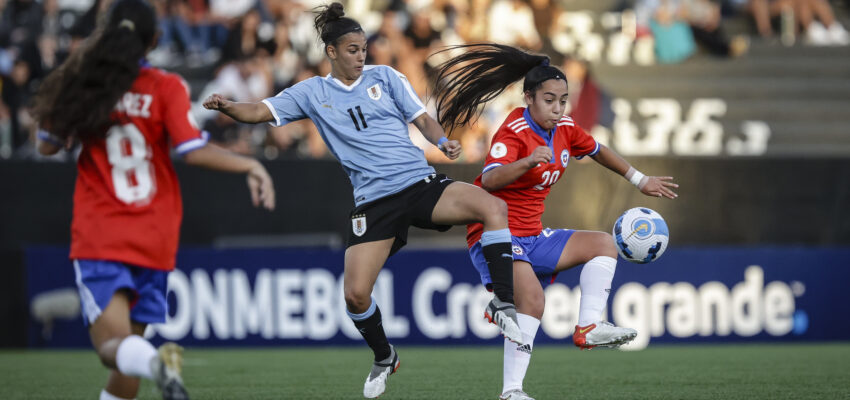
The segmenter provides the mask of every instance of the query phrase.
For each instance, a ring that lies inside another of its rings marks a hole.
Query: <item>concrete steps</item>
[[[614,98],[625,99],[631,106],[631,120],[644,135],[657,115],[639,115],[637,104],[644,99],[673,99],[681,106],[681,118],[685,119],[695,99],[721,99],[726,105],[725,113],[710,117],[723,127],[724,149],[730,140],[745,138],[741,128],[745,121],[762,121],[770,128],[770,135],[764,155],[783,156],[850,156],[850,47],[812,47],[799,44],[789,47],[756,39],[752,43],[749,53],[738,59],[721,59],[700,53],[680,64],[643,66],[633,64],[616,66],[601,62],[594,64],[591,69],[599,82]],[[731,154],[727,149],[722,154]]]

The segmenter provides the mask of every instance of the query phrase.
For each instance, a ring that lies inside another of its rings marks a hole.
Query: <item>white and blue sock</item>
[[[524,345],[518,345],[505,338],[504,344],[503,379],[503,389],[502,394],[515,389],[522,390],[522,384],[530,361],[534,340],[540,324],[540,320],[525,314],[517,313],[517,319],[522,333]]]
[[[581,296],[578,325],[583,327],[603,320],[603,312],[606,306],[616,268],[616,259],[611,257],[603,256],[597,256],[586,263],[583,268],[580,277]]]
[[[116,357],[116,364],[118,369],[123,375],[142,378],[153,379],[153,372],[151,368],[151,361],[158,356],[157,351],[150,342],[137,335],[129,335],[118,346]]]

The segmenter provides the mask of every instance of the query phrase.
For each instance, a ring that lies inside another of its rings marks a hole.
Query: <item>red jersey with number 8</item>
[[[525,108],[518,108],[511,112],[492,139],[492,143],[481,175],[476,178],[474,184],[480,187],[483,173],[497,167],[509,164],[531,155],[538,146],[547,146],[551,148],[553,156],[549,164],[539,164],[525,173],[512,183],[491,193],[505,201],[508,207],[509,228],[513,237],[537,236],[543,229],[541,219],[544,209],[544,201],[552,186],[563,174],[571,156],[579,158],[589,155],[595,155],[599,150],[599,144],[568,116],[562,117],[552,133],[544,132],[531,118]],[[467,241],[470,248],[479,241],[483,228],[481,223],[467,225]]]
[[[122,96],[112,114],[116,122],[109,128],[105,138],[84,141],[78,161],[78,174],[75,188],[70,259],[87,259],[110,260],[153,269],[170,271],[174,269],[182,212],[182,201],[177,178],[170,156],[171,146],[182,154],[204,146],[206,142],[191,115],[188,87],[179,76],[144,66],[129,91]]]

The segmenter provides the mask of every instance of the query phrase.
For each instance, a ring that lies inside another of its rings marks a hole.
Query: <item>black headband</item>
[[[541,64],[531,69],[525,76],[523,87],[523,91],[529,91],[537,87],[541,83],[550,79],[557,79],[567,82],[564,73],[555,67],[549,66],[549,60],[545,59]]]
[[[334,28],[340,27],[338,30],[325,33],[326,38],[323,38],[325,44],[332,44],[339,38],[346,34],[354,32],[363,32],[362,28],[359,23],[352,19],[348,18],[340,18],[339,20],[333,21],[335,24]]]

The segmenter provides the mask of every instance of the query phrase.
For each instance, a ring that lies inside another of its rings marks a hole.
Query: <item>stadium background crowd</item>
[[[200,100],[215,91],[238,101],[259,101],[311,76],[327,76],[330,68],[315,37],[310,10],[324,2],[319,0],[152,0],[160,16],[161,37],[157,48],[149,54],[150,64],[180,73],[190,83],[196,116],[213,141],[235,151],[269,160],[331,157],[312,123],[306,120],[278,128],[240,125],[219,113],[209,112],[200,107]],[[488,41],[518,46],[547,54],[565,71],[570,82],[571,115],[590,132],[595,125],[611,126],[610,97],[590,73],[593,66],[565,34],[571,11],[584,8],[579,0],[350,0],[345,10],[363,24],[368,36],[370,64],[389,64],[406,75],[421,98],[429,100],[429,82],[434,68],[447,54],[428,57],[446,45]],[[653,63],[678,63],[694,57],[745,58],[751,40],[778,47],[799,43],[812,46],[847,46],[850,36],[833,14],[833,7],[847,8],[847,3],[822,0],[626,0],[612,3],[619,18],[604,27],[626,33],[631,40],[652,37]],[[93,31],[96,19],[109,5],[111,0],[0,0],[0,159],[43,159],[34,152],[35,124],[28,111],[33,93],[48,72],[60,64]],[[488,106],[477,125],[456,132],[464,147],[463,162],[482,162],[490,139],[504,114],[519,104],[519,87],[513,87]],[[748,20],[746,34],[726,35],[724,25],[729,18]],[[411,137],[433,162],[443,157],[417,133]],[[75,153],[62,153],[50,159],[68,161]],[[700,49],[707,54],[694,56]]]

